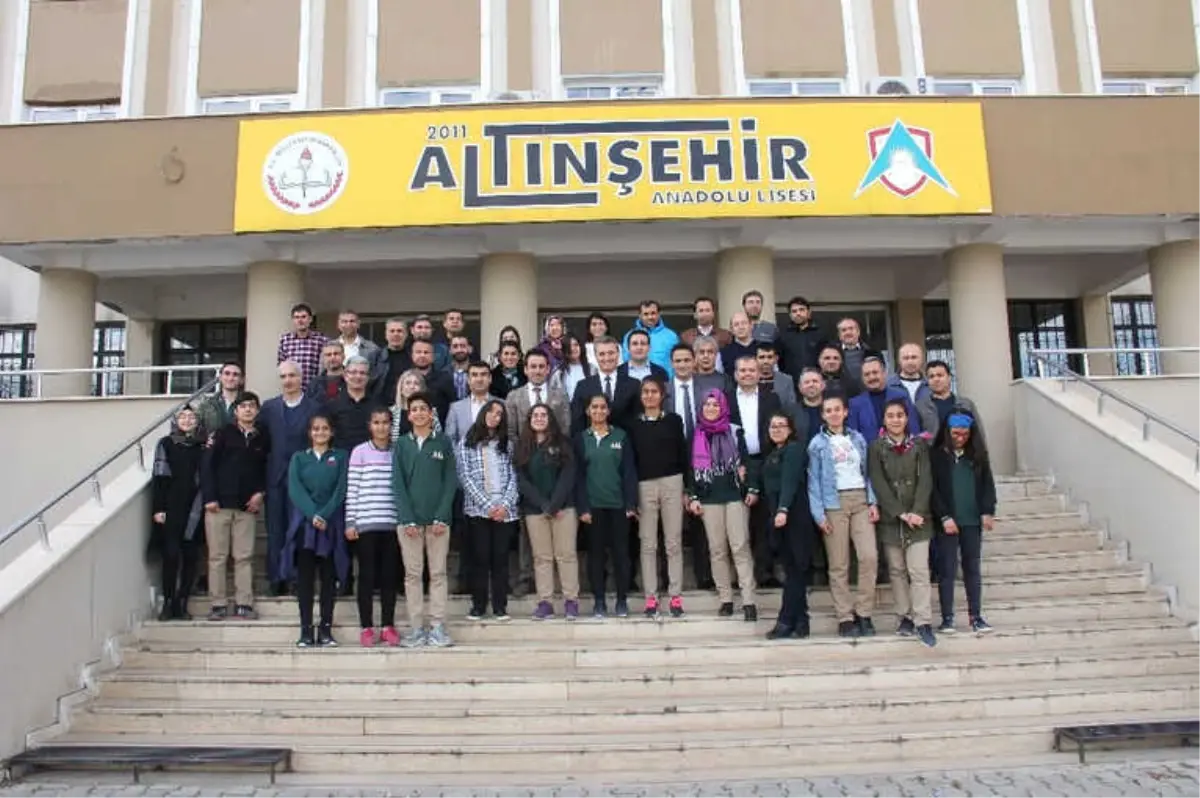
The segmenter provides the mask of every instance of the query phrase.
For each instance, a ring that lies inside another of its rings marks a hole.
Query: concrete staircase
[[[889,589],[881,587],[876,639],[852,641],[834,638],[828,591],[813,591],[813,639],[770,644],[762,638],[779,605],[778,593],[764,595],[760,624],[715,618],[716,597],[695,592],[686,596],[686,619],[530,622],[530,601],[514,600],[510,624],[466,622],[464,600],[453,600],[451,630],[459,646],[446,650],[360,649],[354,604],[343,599],[336,609],[338,649],[295,650],[298,623],[293,600],[261,600],[258,622],[146,623],[123,643],[122,666],[99,677],[92,699],[76,708],[56,742],[291,746],[295,771],[405,780],[404,784],[511,784],[638,779],[802,773],[815,766],[878,770],[897,763],[1032,756],[1050,751],[1053,726],[1101,721],[1195,717],[1200,690],[1196,641],[1188,625],[1172,617],[1166,591],[1148,586],[1148,569],[1132,562],[1038,478],[1004,479],[998,529],[985,538],[985,610],[997,631],[988,637],[942,636],[935,650],[895,635]]]

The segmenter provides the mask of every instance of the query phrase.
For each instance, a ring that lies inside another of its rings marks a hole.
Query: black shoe
[[[208,615],[207,619],[211,621],[222,621],[228,617],[228,607],[223,605],[218,606],[212,606]]]
[[[860,636],[859,625],[854,621],[843,621],[839,623],[838,630],[839,636],[845,638],[856,638]]]
[[[863,617],[856,615],[855,617],[860,637],[871,637],[875,636],[875,629],[871,618],[867,617]]]
[[[296,647],[301,648],[309,648],[315,645],[314,635],[311,627],[305,627],[301,629],[300,636],[296,643]]]
[[[330,625],[325,624],[321,624],[318,631],[316,643],[318,647],[338,647],[337,641],[333,638]]]
[[[777,624],[773,628],[766,633],[765,638],[769,640],[788,639],[794,635],[794,629]]]
[[[618,599],[615,604],[614,611],[614,615],[619,618],[626,618],[629,614],[627,600],[625,599]]]
[[[933,628],[930,624],[924,624],[917,628],[916,632],[917,636],[924,645],[931,648],[937,646],[937,640]]]
[[[793,633],[793,638],[798,639],[808,639],[810,636],[810,628],[807,624],[797,627]]]
[[[176,619],[176,616],[174,606],[174,602],[168,600],[164,600],[163,605],[157,617],[157,621],[164,622]]]
[[[339,595],[343,597],[350,597],[354,595],[354,582],[353,578],[349,578],[345,583],[341,585]]]
[[[720,605],[717,613],[719,617],[732,617],[734,609],[734,606],[732,602],[725,602]]]
[[[271,592],[274,597],[283,597],[289,595],[289,587],[287,581],[279,581],[271,584]]]
[[[905,617],[900,620],[896,633],[898,636],[907,637],[913,636],[916,632],[916,628],[913,622],[910,618]]]
[[[188,610],[188,602],[187,598],[178,598],[173,604],[174,620],[189,621],[193,620],[192,616]]]
[[[243,620],[255,620],[259,617],[257,613],[250,605],[237,605],[234,612],[235,616]]]
[[[756,623],[758,619],[757,607],[754,605],[745,605],[743,608],[744,622]]]

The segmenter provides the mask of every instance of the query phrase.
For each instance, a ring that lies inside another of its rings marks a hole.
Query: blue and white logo
[[[856,198],[877,182],[899,197],[907,198],[916,194],[930,181],[938,185],[954,197],[958,195],[934,162],[933,134],[927,129],[908,126],[898,119],[891,126],[873,129],[867,132],[867,145],[872,160],[855,193]]]

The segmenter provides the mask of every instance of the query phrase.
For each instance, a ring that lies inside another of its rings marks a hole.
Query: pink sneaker
[[[389,626],[382,629],[381,634],[381,639],[383,644],[392,647],[400,646],[400,637],[394,626]]]
[[[376,642],[376,638],[374,630],[370,628],[364,628],[360,634],[360,645],[365,648],[371,648],[375,646]]]

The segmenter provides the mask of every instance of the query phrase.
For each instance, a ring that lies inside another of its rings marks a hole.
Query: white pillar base
[[[1200,295],[1200,241],[1189,240],[1170,243],[1156,248],[1149,253],[1150,275],[1159,343],[1160,347],[1195,347],[1200,345],[1200,331],[1196,319],[1197,299]],[[1162,358],[1163,371],[1167,374],[1194,374],[1200,371],[1200,361],[1195,353],[1165,354]]]
[[[763,295],[763,319],[775,322],[775,287],[773,253],[768,247],[745,246],[725,250],[719,253],[717,265],[717,282],[718,324],[727,328],[729,320],[733,314],[742,310],[742,295],[754,289]]]
[[[97,278],[95,274],[78,269],[44,269],[40,275],[35,349],[36,369],[90,369],[94,362],[94,333]],[[41,397],[91,396],[92,378],[88,373],[42,377]]]
[[[538,302],[537,265],[534,256],[524,253],[497,253],[484,256],[480,271],[480,307],[481,327],[478,357],[485,360],[498,340],[500,331],[506,324],[516,327],[526,348],[535,345],[542,335],[538,322]]]
[[[254,391],[264,398],[274,394],[278,382],[276,372],[276,358],[279,336],[291,328],[291,307],[304,300],[304,270],[302,266],[289,262],[260,262],[249,265],[247,279],[246,310],[246,361],[244,368],[247,389]]]

